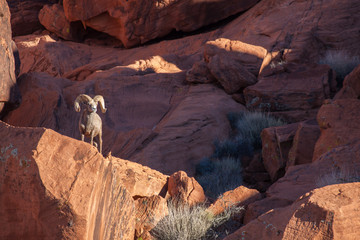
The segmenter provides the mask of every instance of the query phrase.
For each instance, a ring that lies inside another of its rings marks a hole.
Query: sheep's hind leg
[[[93,142],[94,136],[94,131],[91,132],[90,141],[90,143],[93,147],[94,144],[94,140]]]

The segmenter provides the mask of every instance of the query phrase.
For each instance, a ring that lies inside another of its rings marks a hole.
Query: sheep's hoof
[[[93,142],[93,144],[97,149],[98,145],[96,142]]]

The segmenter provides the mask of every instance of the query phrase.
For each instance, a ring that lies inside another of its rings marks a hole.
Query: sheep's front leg
[[[100,131],[98,135],[99,141],[99,152],[102,153],[102,132]]]
[[[85,125],[83,124],[79,124],[79,127],[81,136],[81,140],[84,141],[84,139]]]

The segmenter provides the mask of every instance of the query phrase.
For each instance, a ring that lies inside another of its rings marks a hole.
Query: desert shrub
[[[230,113],[227,115],[232,131],[230,138],[222,142],[216,141],[215,144],[215,151],[213,156],[218,158],[223,157],[252,156],[254,149],[258,149],[261,148],[261,137],[260,135],[263,129],[270,127],[276,126],[280,126],[286,124],[285,122],[272,116],[267,113],[261,112],[242,112],[238,113]]]
[[[212,198],[216,198],[221,194],[229,190],[231,190],[243,184],[241,160],[244,156],[251,157],[254,153],[254,151],[261,149],[261,139],[260,135],[262,130],[267,127],[284,125],[285,123],[282,121],[262,112],[243,112],[241,113],[229,113],[227,116],[232,129],[232,131],[229,138],[223,141],[215,141],[214,143],[215,149],[213,154],[208,158],[203,159],[196,167],[196,179],[204,189],[206,195]]]
[[[151,229],[151,235],[158,240],[191,240],[212,239],[216,239],[216,234],[212,229],[226,222],[233,214],[238,213],[243,210],[243,208],[233,206],[229,207],[221,214],[214,216],[211,212],[207,211],[207,206],[203,204],[192,206],[174,200],[170,200],[168,203],[169,214],[160,221],[158,223],[152,231]]]
[[[244,112],[241,117],[237,120],[235,128],[238,136],[240,138],[246,139],[246,141],[250,142],[254,148],[261,148],[261,134],[262,130],[269,127],[280,126],[286,124],[283,121],[263,112]]]
[[[225,192],[234,189],[243,184],[242,173],[242,169],[240,160],[235,158],[222,158],[220,159],[204,159],[200,164],[203,168],[207,170],[200,173],[198,169],[197,174],[198,172],[196,179],[203,188],[207,196],[216,199],[220,195]]]
[[[343,170],[335,169],[330,172],[319,177],[316,181],[316,185],[318,188],[330,185],[345,183],[356,182],[360,182],[360,175],[358,172],[349,170]]]
[[[229,122],[232,129],[233,130],[235,130],[236,129],[237,121],[242,117],[244,113],[242,112],[231,112],[227,114],[227,118]]]
[[[346,75],[348,75],[354,68],[360,64],[360,60],[359,56],[352,56],[346,52],[344,51],[338,51],[332,50],[334,51],[327,51],[325,54],[319,61],[320,64],[326,64],[330,66],[336,73],[337,87],[340,88],[342,87],[343,81]]]
[[[227,139],[223,141],[218,141],[218,140],[214,142],[215,149],[213,155],[210,157],[216,159],[227,158],[234,158],[239,159],[244,156],[249,156],[253,155],[254,150],[251,142],[244,138],[240,137],[236,137],[228,139]]]

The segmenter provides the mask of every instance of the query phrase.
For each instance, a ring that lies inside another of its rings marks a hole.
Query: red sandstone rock
[[[200,62],[196,62],[193,66],[186,74],[186,81],[190,83],[210,83],[215,82],[215,78],[214,77],[210,72],[208,68],[206,63],[203,61],[198,61]]]
[[[359,198],[360,194],[360,183],[349,183],[345,184],[333,185],[311,191],[303,195],[295,202],[290,206],[272,210],[261,216],[256,220],[249,223],[232,234],[225,238],[225,240],[240,239],[335,239],[356,239],[360,232],[357,224],[360,220],[359,213],[359,201],[355,200]]]
[[[100,90],[105,91],[100,78],[107,75],[112,77],[122,75],[126,76],[110,83],[106,86],[114,87],[116,82],[121,82],[129,76],[133,77],[128,81],[138,81],[142,73],[149,75],[147,71],[152,65],[138,63],[135,67],[127,67],[136,60],[148,59],[155,54],[175,64],[180,70],[188,70],[194,62],[199,61],[199,51],[207,38],[215,39],[221,36],[231,39],[241,39],[242,42],[255,44],[268,51],[279,48],[292,48],[283,58],[289,62],[296,60],[303,62],[316,62],[321,54],[329,48],[344,48],[348,51],[353,52],[357,51],[358,41],[356,37],[358,33],[358,24],[348,24],[350,18],[353,23],[359,22],[359,7],[356,0],[344,1],[339,7],[339,1],[331,0],[324,4],[320,1],[302,1],[292,2],[288,0],[270,1],[260,2],[253,8],[217,32],[190,37],[174,41],[168,41],[135,51],[117,51],[113,49],[100,49],[104,54],[97,54],[98,48],[94,50],[89,47],[85,52],[89,52],[86,62],[82,57],[81,63],[74,70],[71,66],[60,75],[70,74],[72,80],[85,80],[89,77],[91,83],[78,83],[69,87],[74,89],[65,91],[65,98],[60,91],[66,80],[54,80],[55,83],[43,84],[47,87],[38,87],[52,78],[44,78],[38,82],[30,85],[33,89],[39,89],[43,94],[35,94],[30,98],[24,115],[19,111],[15,121],[28,121],[24,116],[32,116],[30,100],[37,99],[40,106],[46,106],[41,100],[43,96],[50,102],[45,111],[40,107],[40,111],[46,115],[34,117],[36,123],[40,125],[45,123],[72,134],[76,126],[76,120],[71,112],[73,92],[86,89],[89,93],[95,93]],[[309,191],[315,187],[316,178],[330,170],[333,163],[336,168],[358,168],[358,146],[354,146],[350,137],[345,139],[349,145],[331,149],[321,158],[311,165],[306,164],[302,166],[290,167],[288,173],[281,179],[267,192],[268,198],[250,205],[259,211],[250,218],[255,218],[259,215],[269,210],[291,204],[302,194]],[[161,131],[153,132],[150,127],[138,128],[125,132],[114,132],[114,123],[122,120],[113,116],[107,121],[112,131],[108,131],[109,137],[124,153],[129,155],[139,151],[138,146],[142,149],[147,148],[149,141],[154,140]],[[317,109],[310,109],[304,110],[278,111],[279,114],[290,114],[293,121],[312,118]],[[41,72],[44,65],[46,69],[51,69],[54,64],[47,62],[42,53],[34,52],[31,58],[35,60],[43,59],[43,61],[29,61],[27,65]],[[354,133],[348,129],[356,129],[356,120],[353,126],[349,118],[344,122],[347,128],[340,128],[340,121],[335,124],[338,129],[334,135],[327,133],[323,136],[337,137],[343,129],[349,136]],[[200,89],[205,91],[204,96],[212,92],[220,95],[218,91],[213,88],[207,86],[203,88],[197,88],[196,95]],[[198,135],[193,134],[188,138],[181,138],[176,144],[186,139],[192,145]],[[127,124],[132,121],[137,121],[135,125],[142,122],[137,119],[140,114],[133,114],[134,118],[126,119]],[[60,105],[54,112],[55,116],[51,115],[54,104],[56,96]],[[47,51],[52,54],[63,51],[52,46]],[[123,117],[132,111],[120,111],[113,114]],[[62,64],[68,63],[69,57],[60,57],[58,62]],[[184,75],[167,75],[178,80],[184,80]],[[178,134],[174,134],[173,138],[160,138],[166,141],[177,139]],[[314,164],[326,158],[331,159],[320,165]],[[159,156],[156,148],[149,148],[154,151],[152,156]],[[189,101],[185,108],[189,109],[195,101]],[[174,110],[178,105],[179,95],[175,99]],[[113,102],[122,103],[123,98],[116,98]],[[160,152],[172,145],[164,144]],[[343,103],[339,106],[346,104],[357,106],[354,102]],[[216,97],[209,105],[217,105]],[[75,55],[85,57],[78,50]],[[329,126],[324,126],[323,132],[329,130]],[[180,55],[174,58],[169,52]],[[126,91],[130,90],[132,85],[127,85]],[[333,17],[334,8],[338,17]],[[228,105],[225,103],[218,108],[220,109]],[[183,144],[181,149],[186,149],[187,144]],[[145,156],[151,155],[139,155],[138,160]],[[329,112],[339,113],[331,108]],[[211,118],[221,121],[225,118]],[[328,144],[324,138],[319,141]],[[158,102],[174,98],[164,98]],[[150,77],[146,76],[144,80],[149,81]],[[109,96],[119,89],[114,89]],[[226,131],[226,127],[218,131]],[[75,48],[82,49],[77,44]],[[154,83],[151,88],[157,88]],[[355,92],[351,97],[357,97]],[[199,103],[199,108],[205,101]],[[164,165],[165,160],[158,165]],[[75,58],[74,63],[80,62]],[[161,133],[168,134],[168,130]],[[261,210],[255,206],[262,206]],[[166,66],[165,71],[171,68]],[[64,44],[67,48],[70,44]],[[145,66],[145,72],[141,66]],[[174,151],[174,157],[178,152]],[[274,76],[265,75],[269,78]],[[189,162],[194,159],[189,158]]]
[[[272,112],[272,115],[283,120],[288,123],[293,123],[305,121],[313,119],[315,119],[319,109],[317,108],[314,109],[304,110],[280,111],[278,112]]]
[[[39,20],[42,25],[49,31],[54,33],[58,36],[66,40],[71,40],[76,41],[81,40],[82,36],[85,32],[84,33],[83,27],[80,22],[75,23],[71,23],[66,19],[62,5],[56,4],[50,5],[46,5],[40,10],[39,15]]]
[[[292,111],[296,110],[300,111],[304,111],[312,109],[319,108],[324,100],[330,97],[330,82],[335,81],[330,77],[332,76],[331,71],[327,65],[291,65],[286,72],[266,77],[261,77],[257,84],[247,87],[244,91],[247,107],[265,111]]]
[[[204,57],[206,62],[210,62],[210,59],[218,55],[222,56],[222,58],[226,57],[236,61],[242,65],[248,72],[247,75],[253,79],[254,77],[253,75],[257,76],[259,74],[264,58],[268,55],[268,51],[263,47],[254,45],[239,41],[232,40],[224,38],[219,38],[214,41],[208,41],[205,46],[204,53]]]
[[[257,153],[251,158],[249,163],[247,164],[242,161],[243,171],[243,180],[253,188],[257,189],[261,192],[265,192],[270,185],[272,184],[270,176],[266,169],[265,169],[263,161],[261,156],[261,152]]]
[[[206,84],[195,86],[191,86],[188,91],[185,97],[167,117],[157,125],[157,137],[152,140],[151,144],[145,145],[141,152],[137,153],[130,159],[160,171],[167,175],[177,170],[185,171],[190,176],[195,175],[195,165],[200,162],[204,156],[210,156],[213,152],[213,143],[214,139],[225,139],[230,128],[226,115],[228,112],[240,112],[246,110],[243,106],[238,104],[229,96],[221,90],[214,86]]]
[[[41,36],[35,36],[31,35],[27,36],[17,37],[16,40],[20,55],[21,63],[21,70],[20,74],[32,72],[45,72],[53,76],[62,76],[67,72],[71,71],[76,68],[89,63],[91,55],[90,46],[82,45],[81,49],[77,44],[57,41],[47,35]]]
[[[254,189],[250,189],[243,186],[239,186],[238,188],[226,192],[217,199],[208,209],[210,211],[215,215],[217,215],[221,213],[227,208],[235,206],[236,207],[243,207],[246,209],[249,204],[256,201],[260,200],[262,197],[260,193],[256,190]],[[243,216],[245,211],[244,211],[240,214]],[[239,217],[241,216],[236,216]]]
[[[0,5],[0,42],[0,60],[1,64],[0,69],[0,113],[4,108],[6,103],[10,107],[16,107],[20,102],[21,97],[18,93],[16,82],[15,69],[15,65],[13,53],[13,44],[11,36],[10,13],[6,0],[1,0]]]
[[[133,239],[135,230],[134,205],[132,197],[122,185],[120,181],[116,181],[117,177],[114,173],[109,160],[105,160],[94,148],[89,148],[88,144],[80,142],[43,128],[16,128],[0,122],[0,143],[2,154],[0,168],[0,192],[1,216],[0,221],[3,227],[0,233],[0,239],[31,239],[48,238],[89,239],[95,238],[114,239]],[[124,219],[120,223],[119,219]]]
[[[356,142],[335,148],[333,150],[322,155],[314,162],[310,164],[305,164],[289,167],[284,177],[275,182],[266,192],[266,198],[257,202],[250,204],[246,213],[244,221],[246,223],[254,219],[264,213],[272,209],[284,207],[291,204],[302,195],[318,187],[319,180],[325,176],[337,172],[346,172],[350,174],[356,173],[360,171],[360,142],[356,140]]]
[[[191,205],[204,202],[206,198],[203,190],[200,184],[192,177],[188,177],[186,173],[182,171],[178,171],[170,176],[168,183],[168,192],[172,198],[176,199],[180,201],[188,204]]]
[[[316,161],[321,154],[328,152],[339,146],[345,145],[350,143],[358,139],[360,135],[360,131],[358,127],[360,123],[360,101],[357,99],[340,99],[336,100],[327,102],[321,107],[317,116],[317,121],[320,127],[321,131],[320,137],[316,143],[313,156],[313,161]]]
[[[360,94],[360,66],[358,66],[348,75],[346,76],[344,80],[342,89],[335,95],[334,99],[354,98],[359,98]]]
[[[149,231],[154,228],[159,221],[165,216],[168,215],[167,203],[165,199],[159,196],[153,196],[149,197],[144,197],[140,198],[135,201],[136,217],[136,230],[135,235],[136,239],[140,238],[144,240],[148,240],[152,239],[151,235],[150,235]]]
[[[83,89],[95,89],[96,93],[104,96],[106,105],[109,110],[106,115],[100,114],[103,119],[103,129],[104,153],[111,151],[114,155],[136,161],[166,173],[171,173],[179,169],[186,170],[189,174],[193,174],[195,165],[203,156],[210,155],[213,150],[212,142],[217,138],[222,139],[226,137],[229,127],[226,117],[227,112],[244,110],[244,106],[239,105],[222,91],[214,86],[206,85],[189,87],[181,83],[184,78],[184,73],[166,74],[159,74],[155,79],[153,74],[126,76],[119,75],[114,79],[113,71],[94,74],[91,80],[79,82],[71,82],[67,79],[53,78],[45,74],[35,73],[23,76],[21,91],[26,101],[16,110],[12,112],[6,117],[6,121],[16,126],[41,126],[51,128],[65,135],[79,139],[78,124],[78,116],[73,109],[73,102],[78,94],[83,93]],[[22,118],[23,114],[27,114],[28,118]],[[86,94],[94,95],[91,91]],[[108,77],[109,81],[102,81]]]
[[[0,148],[1,152],[0,171],[0,213],[2,217],[0,222],[4,227],[0,232],[0,238],[18,239],[58,238],[81,239],[134,239],[136,211],[133,198],[162,198],[153,195],[165,195],[167,190],[167,176],[148,168],[135,163],[113,157],[103,158],[95,148],[86,143],[63,136],[51,130],[42,128],[15,128],[0,121]]]
[[[254,0],[230,1],[190,1],[128,1],[104,1],[100,3],[93,1],[87,1],[75,0],[77,1],[63,0],[65,14],[70,21],[82,20],[88,26],[100,31],[116,37],[122,41],[126,47],[131,47],[168,34],[173,30],[188,32],[193,31],[209,24],[213,23],[237,13],[244,11],[258,2]]]
[[[298,129],[296,131],[294,138],[293,143],[288,155],[288,159],[286,167],[302,164],[311,163],[313,158],[313,154],[315,145],[320,136],[320,128],[315,119],[299,123]]]
[[[274,182],[278,179],[283,176],[285,172],[285,168],[287,164],[289,151],[293,144],[293,140],[299,124],[297,122],[292,124],[276,127],[272,127],[264,129],[261,134],[262,144],[262,157],[264,166],[269,174],[271,178],[272,182]]]
[[[284,57],[285,61],[290,62],[318,62],[319,58],[328,50],[335,50],[340,49],[352,53],[358,49],[355,38],[357,33],[358,25],[349,23],[346,19],[349,15],[356,23],[360,17],[356,14],[360,9],[356,0],[351,0],[340,3],[335,0],[331,0],[327,2],[326,7],[321,1],[307,2],[293,2],[289,0],[281,0],[279,1],[271,0],[269,1],[261,1],[229,24],[222,31],[222,37],[230,39],[242,40],[242,42],[260,46],[270,51],[285,49],[291,49]],[[344,16],[344,18],[334,18],[333,10],[337,9],[337,16]]]
[[[39,21],[38,16],[40,10],[44,5],[48,4],[52,4],[58,2],[57,0],[7,0],[10,8],[11,16],[11,23],[13,34],[13,36],[16,36],[30,34],[38,30],[43,29]]]
[[[226,54],[219,54],[210,58],[208,65],[207,65],[211,73],[223,87],[225,91],[229,94],[233,94],[246,87],[255,84],[257,80],[256,77],[245,69],[240,62]]]

